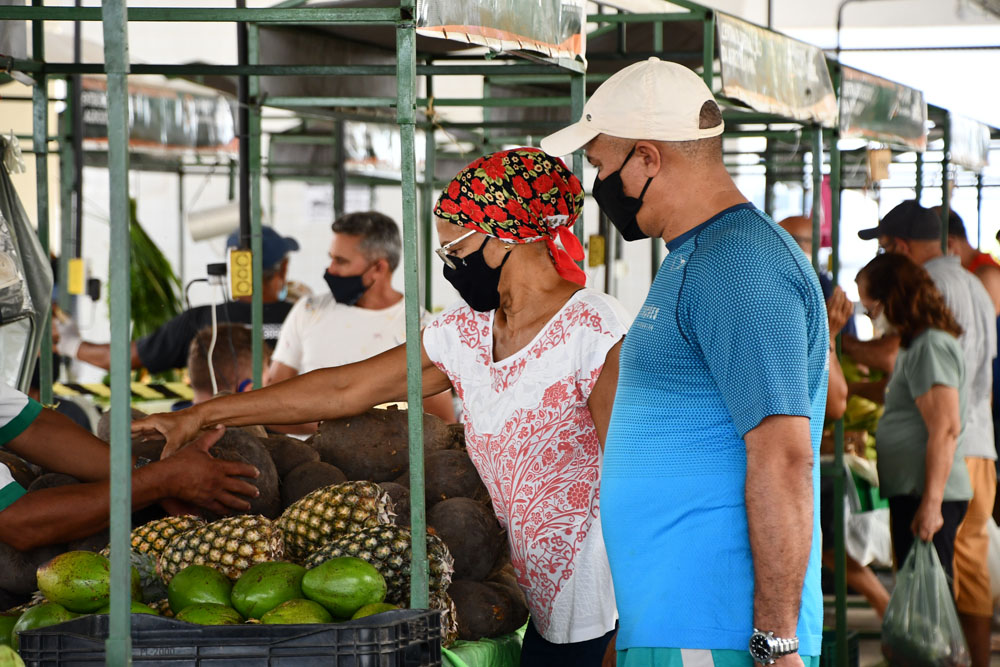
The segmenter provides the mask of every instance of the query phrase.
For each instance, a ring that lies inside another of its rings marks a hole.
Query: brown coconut
[[[14,595],[29,595],[37,589],[36,572],[39,566],[58,555],[66,550],[65,545],[50,545],[24,551],[20,551],[5,543],[0,541],[0,588]]]
[[[60,473],[46,473],[37,477],[26,489],[28,493],[43,489],[52,488],[74,484],[79,484],[80,480],[72,476]]]
[[[429,507],[442,500],[455,497],[462,497],[489,502],[489,495],[474,465],[465,450],[443,450],[428,453],[425,459],[425,497]]]
[[[523,625],[527,619],[527,609],[516,602],[503,585],[464,580],[455,580],[451,584],[447,592],[454,602],[457,610],[459,639],[474,641],[483,638],[491,638],[510,633]]]
[[[348,481],[346,475],[338,468],[330,464],[320,461],[303,463],[292,470],[282,478],[281,487],[281,500],[283,508],[286,508],[306,495],[319,488]]]
[[[242,478],[257,487],[260,493],[258,497],[247,499],[251,506],[245,513],[250,514],[259,514],[269,518],[275,518],[281,514],[281,502],[278,473],[268,451],[256,436],[244,429],[238,428],[227,428],[223,436],[210,448],[210,455],[223,460],[246,462],[257,468],[260,474],[256,479]],[[219,518],[212,516],[209,520]]]
[[[331,420],[322,423],[312,442],[322,460],[339,468],[346,474],[349,480],[392,481],[405,471],[409,464],[408,441],[408,411],[395,409],[383,410],[373,409],[354,417]],[[446,424],[434,415],[423,414],[425,453],[450,448],[454,439]]]
[[[457,497],[438,502],[427,512],[427,522],[448,547],[455,561],[454,578],[481,581],[489,574],[500,553],[504,541],[502,530],[491,509],[481,502],[467,498]]]
[[[319,453],[310,445],[300,440],[281,434],[270,434],[261,441],[270,454],[279,477],[283,478],[293,469],[304,463],[320,461]]]

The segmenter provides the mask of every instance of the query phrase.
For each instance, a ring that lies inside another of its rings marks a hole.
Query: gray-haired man
[[[298,300],[286,320],[276,346],[265,384],[271,384],[320,368],[339,366],[364,360],[406,342],[404,295],[391,286],[392,274],[400,262],[402,251],[399,227],[389,216],[373,211],[344,214],[332,224],[333,236],[329,250],[330,264],[323,275],[330,291]],[[425,400],[425,410],[449,421],[455,420],[449,394],[443,394]],[[289,432],[311,432],[313,425],[290,427]]]

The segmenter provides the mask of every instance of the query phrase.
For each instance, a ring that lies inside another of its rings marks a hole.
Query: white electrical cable
[[[207,360],[208,368],[212,386],[213,397],[218,393],[218,389],[217,382],[213,365],[213,358],[217,337],[217,312],[218,304],[216,301],[211,308],[212,334],[211,341],[208,349]]]

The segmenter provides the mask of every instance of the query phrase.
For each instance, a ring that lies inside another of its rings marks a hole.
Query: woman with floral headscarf
[[[583,249],[571,230],[584,202],[580,183],[561,161],[536,149],[524,148],[484,156],[463,169],[442,193],[435,207],[444,275],[463,298],[428,325],[422,336],[423,392],[430,396],[453,386],[463,406],[467,449],[490,493],[495,513],[508,534],[512,563],[532,614],[520,656],[522,667],[561,665],[598,667],[615,630],[617,614],[599,515],[601,450],[616,387],[618,352],[628,319],[613,298],[584,287],[586,277],[575,261],[583,260]],[[297,423],[353,415],[382,402],[405,399],[406,359],[404,345],[371,359],[346,366],[318,370],[261,390],[220,398],[168,415],[155,415],[133,425],[134,433],[157,431],[168,438],[167,451],[191,439],[200,429],[218,424]]]

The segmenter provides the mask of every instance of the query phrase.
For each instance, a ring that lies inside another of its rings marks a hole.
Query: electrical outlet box
[[[252,268],[252,254],[250,250],[244,250],[232,249],[230,252],[229,270],[230,274],[232,298],[251,296],[253,291]]]
[[[68,263],[68,273],[66,287],[68,294],[75,295],[81,295],[85,293],[85,263],[83,258],[71,258]]]

